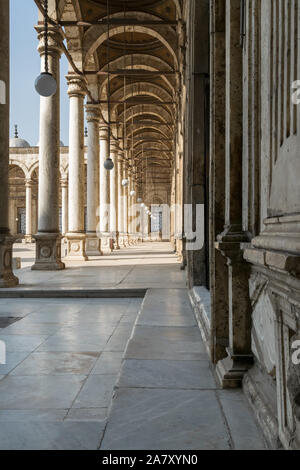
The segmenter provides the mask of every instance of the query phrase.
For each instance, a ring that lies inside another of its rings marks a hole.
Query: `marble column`
[[[8,200],[9,192],[8,184],[9,152],[9,101],[10,97],[9,92],[9,66],[10,49],[9,38],[9,0],[4,0],[1,2],[0,15],[0,26],[1,30],[0,39],[0,85],[2,89],[2,94],[0,102],[0,288],[12,287],[18,284],[18,280],[14,275],[12,269],[12,248],[13,240],[8,227],[9,223],[8,210],[9,204]]]
[[[139,237],[138,232],[138,228],[139,214],[137,200],[137,188],[136,179],[134,179],[134,186],[135,194],[133,198],[134,210],[134,241],[136,245],[138,242]]]
[[[49,67],[49,71],[56,78],[57,84],[57,91],[52,97],[40,97],[40,123],[39,156],[39,181],[38,204],[38,232],[34,237],[36,241],[36,258],[31,270],[60,270],[66,268],[61,259],[61,236],[59,232],[59,179],[60,157],[60,70],[61,45],[63,38],[60,32],[54,27],[50,26],[48,35],[49,41],[49,55],[48,59]],[[44,25],[35,27],[38,33],[39,45],[38,50],[41,57],[41,68],[44,72],[45,51],[44,36]]]
[[[119,191],[118,184],[118,146],[116,142],[112,141],[110,148],[110,155],[112,160],[114,164],[114,168],[110,172],[110,230],[111,238],[113,242],[113,249],[117,250],[120,249],[119,242],[118,219],[118,195]]]
[[[129,241],[129,245],[134,245],[135,243],[135,236],[136,232],[135,225],[136,220],[135,219],[136,214],[135,213],[135,196],[131,195],[132,191],[135,191],[134,182],[134,177],[132,173],[131,172],[130,179],[128,190],[128,225]]]
[[[133,173],[131,176],[129,188],[129,228],[130,244],[133,245],[136,243],[136,220],[135,201],[135,195],[130,194],[134,191],[135,191],[134,178]]]
[[[229,342],[229,319],[228,312],[229,308],[228,295],[228,273],[227,260],[215,246],[216,237],[223,231],[225,223],[225,185],[226,175],[225,162],[226,158],[225,145],[225,128],[224,124],[226,117],[226,66],[225,61],[226,49],[225,32],[226,28],[225,5],[224,0],[213,0],[211,8],[211,76],[210,95],[211,115],[215,116],[210,121],[210,161],[209,165],[210,177],[209,211],[210,225],[210,281],[211,303],[211,335],[210,354],[214,365],[227,356],[226,348]]]
[[[123,174],[123,159],[122,161],[123,156],[122,152],[119,151],[118,158],[118,184],[117,182],[118,188],[118,224],[119,240],[119,244],[120,248],[124,247],[124,223],[123,192],[123,188],[122,184]]]
[[[128,224],[128,199],[129,185],[123,187],[123,222],[124,232],[123,238],[125,247],[126,245],[127,247],[129,243]],[[128,179],[128,170],[127,163],[128,162],[124,161],[123,166],[123,179]]]
[[[26,201],[26,227],[25,242],[28,243],[32,243],[32,232],[33,234],[32,225],[32,189],[33,183],[31,179],[26,179],[25,181]]]
[[[67,178],[65,178],[61,180],[62,203],[62,235],[64,236],[67,234],[68,230],[68,182]]]
[[[99,222],[101,241],[101,246],[102,252],[106,254],[111,253],[112,249],[112,242],[109,230],[109,224],[110,212],[109,199],[110,201],[109,190],[110,185],[109,178],[110,178],[109,173],[104,167],[104,162],[109,156],[109,129],[107,124],[101,122],[100,127],[100,166],[99,170],[100,180],[100,224]]]
[[[67,260],[76,261],[87,261],[86,250],[86,238],[84,226],[84,200],[85,178],[84,155],[84,99],[86,92],[85,83],[81,76],[75,75],[67,75],[68,85],[68,93],[70,100],[69,142],[69,223],[68,232],[66,236],[67,240]]]
[[[101,240],[97,235],[96,228],[97,230],[97,214],[99,203],[99,155],[100,151],[99,138],[99,125],[100,113],[99,106],[91,104],[87,104],[86,107],[86,114],[88,126],[88,150],[87,173],[87,227],[86,252],[87,256],[99,256],[102,254],[101,249]]]

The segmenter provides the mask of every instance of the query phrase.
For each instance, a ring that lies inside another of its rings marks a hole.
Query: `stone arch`
[[[130,70],[132,67],[132,61],[133,63],[133,69],[137,70],[142,69],[147,70],[153,72],[161,70],[169,71],[173,71],[173,68],[166,62],[160,58],[153,56],[149,54],[134,54],[132,55],[124,55],[110,62],[110,70],[116,70],[124,68]],[[166,84],[172,94],[174,95],[175,86],[176,86],[174,78],[163,76],[162,75],[162,79]],[[106,77],[100,81],[100,95],[102,100],[106,99],[107,94],[106,94],[108,78]],[[109,71],[107,65],[100,70],[103,72]]]
[[[172,96],[164,88],[158,85],[151,82],[137,82],[135,83],[129,84],[126,86],[125,97],[124,96],[124,89],[122,86],[111,95],[112,102],[114,100],[126,99],[125,100],[131,99],[129,98],[140,95],[145,95],[150,96],[156,98],[161,101],[172,101]]]
[[[164,108],[160,106],[155,105],[151,104],[153,105],[135,105],[126,110],[126,121],[130,121],[129,120],[138,116],[142,116],[143,114],[156,116],[154,117],[161,119],[162,122],[169,122],[172,118],[171,113]],[[124,117],[124,112],[122,112],[119,116],[121,122],[123,121]]]
[[[70,53],[75,64],[78,69],[82,71],[83,65],[82,42],[82,34],[79,27],[74,26],[70,27],[65,26],[65,35],[67,43],[69,53]],[[78,0],[66,0],[65,3],[60,5],[60,20],[75,21],[73,22],[82,20],[81,8]]]
[[[111,101],[119,101],[123,100],[126,101],[131,98],[139,96],[149,96],[154,98],[160,101],[172,101],[172,96],[162,87],[158,85],[151,82],[138,82],[131,84],[126,87],[126,93],[124,97],[124,88],[120,88],[113,93],[111,97]],[[112,114],[116,120],[117,113],[117,109],[120,104],[112,104]]]
[[[141,125],[137,128],[136,125],[129,124],[127,127],[126,132],[127,137],[131,136],[133,134],[137,134],[141,132],[143,133],[148,131],[151,132],[155,132],[159,135],[163,136],[163,138],[170,138],[172,137],[172,133],[170,128],[166,126],[157,126],[156,128],[155,124],[147,124]]]
[[[30,173],[28,168],[24,163],[17,160],[11,159],[9,161],[9,167],[14,167],[12,166],[19,167],[23,171],[25,179],[30,178]]]
[[[39,161],[38,161],[33,164],[31,166],[28,170],[29,174],[29,178],[31,178],[33,173],[34,173],[34,171],[38,170],[39,166]]]
[[[69,170],[69,166],[68,164],[65,166],[61,166],[60,169],[61,178],[63,179],[67,179],[68,178]]]
[[[109,33],[110,37],[125,32],[123,31],[130,32],[143,33],[158,39],[167,49],[171,53],[177,68],[178,64],[178,59],[177,36],[176,31],[171,27],[156,25],[158,26],[145,26],[137,25],[135,26],[118,26],[111,28]],[[108,37],[107,25],[98,25],[96,26],[91,26],[84,35],[83,40],[83,59],[85,65],[89,58]],[[147,13],[137,11],[130,13],[140,20],[160,20],[157,16]],[[122,12],[111,15],[111,18],[123,18],[124,14]]]

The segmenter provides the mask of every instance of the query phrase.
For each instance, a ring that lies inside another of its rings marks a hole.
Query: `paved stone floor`
[[[168,287],[186,287],[185,275],[178,267],[177,260],[169,243],[143,243],[137,246],[117,251],[109,255],[101,257],[94,257],[87,262],[66,262],[67,269],[59,272],[34,272],[29,269],[34,261],[34,245],[17,244],[14,249],[14,256],[22,258],[22,269],[16,272],[20,282],[20,288],[41,289],[45,288],[49,289],[118,288],[131,288]]]
[[[7,365],[0,365],[0,449],[250,449],[264,449],[263,440],[250,412],[243,394],[239,391],[222,391],[216,385],[188,297],[184,276],[169,245],[165,244],[147,244],[121,251],[103,259],[90,261],[89,266],[72,266],[57,278],[52,274],[33,273],[27,268],[18,272],[23,284],[61,286],[60,282],[83,288],[93,286],[141,286],[149,288],[144,299],[0,299],[0,339],[7,344]],[[4,327],[9,316],[11,325]]]

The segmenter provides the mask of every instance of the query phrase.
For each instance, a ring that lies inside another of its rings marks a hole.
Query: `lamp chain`
[[[45,46],[45,71],[47,74],[49,70],[48,59],[48,0],[44,0],[44,6],[45,14],[44,18],[45,22],[44,36]]]

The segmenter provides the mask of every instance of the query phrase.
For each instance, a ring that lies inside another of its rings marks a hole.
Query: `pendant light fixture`
[[[35,89],[41,96],[46,97],[51,97],[56,93],[57,89],[57,81],[49,71],[48,60],[48,19],[49,21],[48,12],[48,0],[44,0],[44,21],[45,27],[44,32],[45,54],[45,71],[40,74],[35,81]]]
[[[109,171],[113,170],[114,166],[114,162],[113,161],[110,157],[110,150],[111,128],[111,120],[110,97],[110,45],[109,47],[110,39],[110,19],[109,0],[107,0],[107,49],[108,71],[108,75],[107,94],[108,116],[108,130],[109,128],[108,137],[108,157],[105,161],[104,164],[104,168],[108,171]]]

